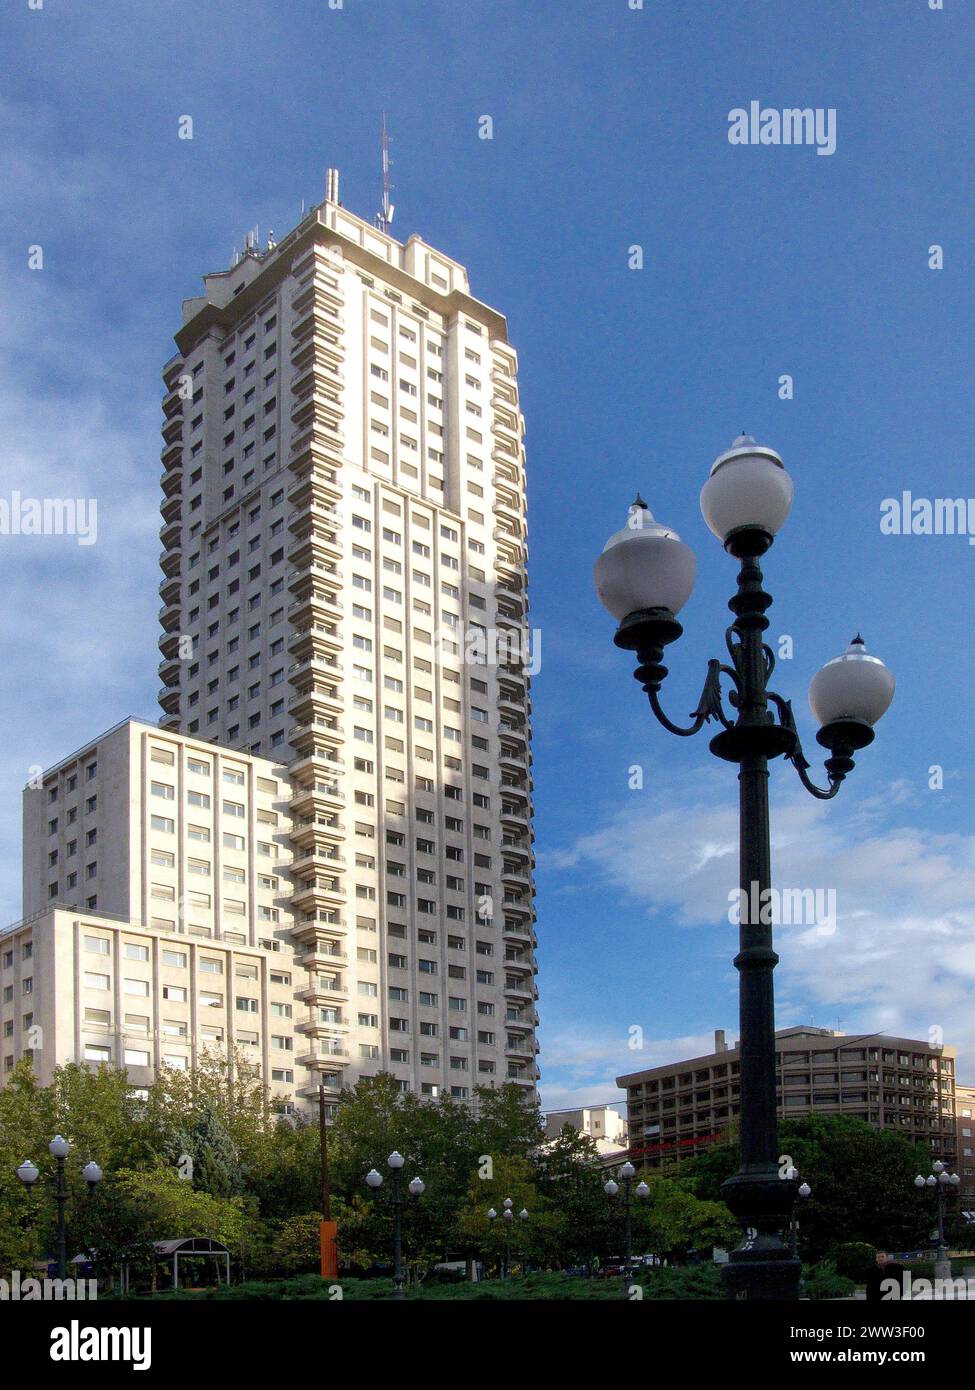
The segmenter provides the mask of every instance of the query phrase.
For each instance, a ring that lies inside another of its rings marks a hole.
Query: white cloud
[[[836,897],[835,931],[810,926],[779,928],[775,936],[781,963],[776,973],[778,1025],[841,1019],[845,1032],[884,1030],[924,1039],[931,1028],[942,1028],[945,1042],[958,1048],[960,1077],[975,1075],[975,835],[937,832],[905,820],[920,820],[920,806],[903,785],[892,786],[882,797],[858,803],[821,803],[789,794],[779,798],[773,812],[773,881],[781,888],[834,890]],[[737,811],[708,797],[710,777],[703,773],[693,797],[662,811],[634,791],[626,807],[549,861],[572,877],[619,891],[644,909],[648,931],[677,922],[688,928],[725,924],[729,891],[738,886]],[[542,1053],[543,1067],[564,1067],[571,1081],[580,1066],[570,1044],[562,1052],[557,1044]],[[595,1053],[583,1083],[598,1081]],[[674,1049],[660,1061],[692,1054]],[[730,956],[734,947],[733,927],[728,923]]]

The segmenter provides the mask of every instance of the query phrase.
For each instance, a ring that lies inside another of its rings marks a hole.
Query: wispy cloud
[[[835,891],[836,920],[826,931],[815,925],[779,927],[776,940],[781,962],[776,978],[779,1026],[822,1018],[842,1018],[845,1030],[881,1030],[924,1038],[934,1026],[959,1050],[961,1074],[975,1072],[975,1014],[970,1006],[975,977],[975,835],[937,832],[911,822],[921,810],[912,792],[896,783],[882,796],[847,808],[790,798],[776,806],[773,836],[774,881],[781,886]],[[642,909],[650,926],[727,927],[731,955],[735,930],[726,918],[728,893],[738,885],[737,816],[733,809],[702,799],[698,792],[668,811],[639,800],[639,793],[602,825],[548,858],[574,883],[584,881],[597,891],[609,889]],[[601,1074],[610,1086],[613,1072],[692,1055],[685,1039],[651,1044],[627,1065],[625,1037],[574,1034],[546,1043],[541,1061],[557,1085],[597,1085]]]

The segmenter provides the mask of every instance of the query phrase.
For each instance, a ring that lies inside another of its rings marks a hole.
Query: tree
[[[219,1197],[239,1196],[245,1192],[245,1176],[237,1148],[209,1099],[205,1100],[197,1116],[188,1128],[179,1128],[167,1142],[166,1150],[171,1162],[177,1166],[187,1158],[191,1159],[191,1179],[194,1189]]]
[[[916,1193],[912,1182],[918,1171],[927,1171],[931,1155],[904,1136],[846,1116],[809,1115],[786,1120],[780,1124],[779,1147],[812,1188],[812,1196],[799,1207],[803,1253],[812,1259],[821,1259],[840,1241],[858,1241],[893,1250],[912,1248],[925,1242],[932,1224],[932,1210]],[[713,1148],[681,1165],[676,1183],[706,1200],[720,1202],[720,1183],[738,1169],[739,1155],[737,1144]]]

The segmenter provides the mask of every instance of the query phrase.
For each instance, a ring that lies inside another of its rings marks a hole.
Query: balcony
[[[308,533],[296,538],[290,545],[286,553],[288,562],[298,568],[320,565],[327,570],[330,563],[342,558],[342,548],[335,531],[312,528]]]
[[[180,691],[177,685],[176,687],[163,687],[159,692],[158,699],[160,704],[167,714],[174,715],[178,714],[180,702]]]
[[[159,594],[165,606],[174,605],[179,601],[181,589],[179,577],[166,577],[159,583]]]
[[[340,977],[329,978],[322,976],[315,982],[296,991],[295,998],[303,1003],[323,1007],[339,1005],[348,1002],[349,990]],[[309,1032],[311,1026],[304,1026],[300,1021],[296,1026],[296,1031]],[[334,1022],[330,1025],[320,1024],[322,1028],[335,1026]],[[318,1021],[313,1019],[311,1023],[318,1026]]]
[[[164,473],[162,481],[162,489],[166,497],[170,498],[180,494],[183,480],[183,470],[181,464],[177,459],[175,466],[170,468]]]
[[[524,1031],[527,1033],[533,1032],[533,1025],[531,1019],[527,1016],[506,1016],[504,1022],[505,1028],[510,1031]]]
[[[327,877],[321,877],[297,885],[292,893],[291,904],[294,911],[303,912],[333,911],[345,905],[346,896],[338,879]]]
[[[160,624],[167,632],[171,633],[178,629],[181,615],[181,605],[177,602],[170,602],[161,607],[158,614]]]
[[[344,705],[334,685],[316,684],[296,692],[287,702],[287,710],[302,723],[311,722],[318,718],[341,714],[344,710]],[[333,674],[329,679],[336,680],[338,674]]]
[[[332,470],[320,467],[313,462],[305,467],[289,486],[286,493],[288,501],[296,508],[302,509],[314,504],[327,507],[340,503],[343,495],[341,483],[337,479]],[[293,460],[291,467],[293,472],[299,473]]]
[[[339,949],[325,949],[320,946],[309,951],[298,958],[296,963],[299,967],[316,971],[321,970],[326,972],[334,969],[348,967],[348,957],[346,951]]]
[[[183,455],[183,445],[180,439],[162,448],[160,456],[164,470],[168,471],[181,466]]]
[[[506,971],[516,972],[520,975],[526,975],[530,976],[536,973],[536,967],[530,956],[509,955],[506,953],[504,960],[504,967]]]
[[[527,804],[527,798],[525,798],[526,804],[522,805],[514,803],[502,803],[501,814],[502,823],[506,828],[526,831],[530,831],[531,825]]]
[[[308,854],[313,849],[322,848],[326,850],[341,843],[345,838],[345,830],[341,823],[333,815],[326,818],[306,818],[293,820],[290,832],[290,838],[295,850],[296,859],[300,854]]]
[[[158,646],[163,657],[168,661],[174,660],[178,659],[180,636],[180,632],[168,632],[158,639]],[[167,684],[172,684],[172,682],[167,682]]]
[[[289,572],[289,587],[292,591],[305,590],[297,595],[289,604],[287,610],[289,621],[298,624],[320,620],[335,620],[343,616],[343,608],[338,596],[343,586],[341,578],[332,566],[314,566],[305,570]]]
[[[344,742],[344,736],[337,720],[333,718],[322,718],[294,726],[290,733],[290,742],[296,753],[295,762],[299,758],[313,755],[319,747],[336,748]]]
[[[335,747],[329,745],[317,746],[295,758],[288,764],[290,775],[304,784],[310,777],[319,778],[327,782],[334,781],[338,775],[346,770],[346,764],[336,755]],[[341,731],[337,730],[323,730],[315,736],[325,739],[331,739],[336,746],[343,742]]]
[[[161,515],[167,527],[181,522],[182,498],[178,492],[174,495],[168,496],[161,506]]]
[[[183,423],[183,419],[181,413],[166,421],[161,432],[168,447],[182,441]]]
[[[172,687],[179,684],[181,669],[181,663],[177,658],[169,657],[160,662],[156,671],[166,687]]]
[[[344,650],[345,642],[336,628],[330,624],[318,622],[300,627],[295,627],[288,639],[288,648],[292,655],[300,659],[315,658],[325,658],[331,653],[338,653]]]
[[[306,947],[308,951],[329,950],[333,942],[345,942],[346,928],[342,919],[330,920],[321,920],[312,918],[308,920],[299,920],[291,927],[291,937],[297,942]]]
[[[530,891],[531,887],[531,876],[527,866],[520,864],[506,861],[503,866],[502,875],[503,880],[506,884],[510,883],[519,888]]]
[[[183,553],[181,545],[178,543],[164,551],[159,558],[159,564],[165,575],[169,577],[178,577],[182,563]]]
[[[291,811],[293,816],[304,817],[344,809],[345,798],[337,782],[333,783],[317,782],[313,785],[295,789],[291,799]]]
[[[533,988],[528,977],[523,979],[516,977],[508,977],[505,982],[504,991],[505,996],[523,1000],[532,1000],[537,998],[537,990]]]
[[[530,922],[524,921],[514,925],[504,925],[502,930],[505,944],[511,943],[518,944],[533,948],[538,944]]]
[[[299,1054],[296,1059],[299,1065],[334,1075],[336,1084],[330,1088],[327,1080],[325,1081],[326,1095],[331,1090],[337,1097],[341,1089],[341,1073],[345,1064],[349,1061],[349,1055],[347,1051],[322,1052],[309,1046],[306,1050]],[[317,1096],[318,1090],[316,1086],[310,1093]],[[299,1094],[304,1093],[299,1089]]]

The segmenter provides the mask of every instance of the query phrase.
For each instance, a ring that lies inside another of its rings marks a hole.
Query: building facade
[[[776,1031],[777,1098],[779,1118],[812,1113],[848,1115],[882,1128],[894,1129],[929,1148],[932,1157],[954,1165],[956,1158],[955,1048],[879,1034],[848,1035],[832,1030],[802,1026]],[[626,1090],[630,1153],[655,1166],[687,1156],[713,1143],[725,1142],[739,1108],[739,1051],[726,1043],[723,1032],[716,1032],[713,1053],[622,1076],[616,1082]]]
[[[239,1052],[260,1066],[279,1108],[291,1109],[316,1069],[334,1090],[342,1084],[348,1053],[347,995],[339,957],[328,956],[313,968],[293,952],[290,898],[290,787],[285,770],[269,761],[128,719],[40,776],[24,793],[24,921],[0,935],[4,1073],[27,1051],[39,1076],[48,1079],[53,1066],[73,1059],[126,1065],[134,1085],[144,1083],[159,1066],[193,1067],[205,1050]],[[337,1017],[327,1062],[306,1056],[322,1046],[312,986],[328,996]]]
[[[545,1133],[549,1140],[557,1139],[566,1125],[592,1138],[601,1156],[621,1155],[628,1145],[628,1132],[626,1119],[612,1106],[604,1105],[547,1112],[545,1119]]]
[[[469,1099],[474,1087],[514,1081],[534,1098],[537,1070],[530,675],[537,656],[529,639],[523,427],[514,354],[502,315],[471,297],[465,269],[414,236],[404,245],[340,207],[335,175],[330,196],[279,243],[249,247],[228,271],[204,276],[204,295],[184,302],[176,356],[164,367],[160,731],[131,721],[27,790],[25,804],[25,918],[55,908],[119,918],[141,931],[184,935],[276,954],[289,962],[303,1046],[293,1065],[295,1096],[307,1099],[323,1076],[334,1088],[385,1069],[418,1094]],[[243,773],[248,826],[226,829],[224,770]],[[208,794],[194,763],[210,763],[210,807],[185,799]],[[210,833],[209,878],[203,853],[184,823]],[[174,820],[175,844],[165,849],[157,821]],[[256,859],[261,842],[275,845],[273,867]]]
[[[971,1213],[969,1219],[975,1222],[975,1086],[965,1085],[956,1082],[955,1097],[957,1124],[957,1138],[956,1142],[957,1160],[956,1170],[960,1177],[959,1196],[963,1209]]]

